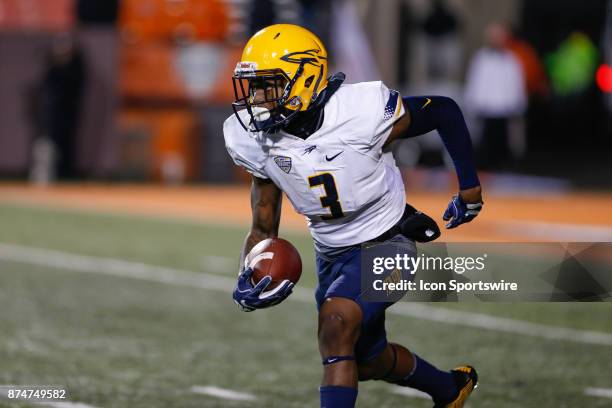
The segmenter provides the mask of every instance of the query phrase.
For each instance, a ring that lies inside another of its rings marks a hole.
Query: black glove
[[[401,232],[403,235],[418,242],[424,243],[432,241],[440,237],[441,233],[439,228],[435,220],[411,206],[407,204],[407,210],[409,214],[402,222],[400,226]]]

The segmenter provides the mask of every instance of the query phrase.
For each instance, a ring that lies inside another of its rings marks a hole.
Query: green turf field
[[[0,247],[0,384],[54,384],[68,387],[72,401],[100,407],[318,407],[318,384],[321,367],[315,337],[315,307],[303,295],[272,309],[248,314],[239,312],[231,301],[229,285],[236,274],[236,258],[246,230],[167,219],[140,218],[0,205],[0,244],[14,244]],[[478,368],[482,383],[470,403],[469,407],[610,407],[612,399],[584,395],[587,388],[612,388],[612,344],[596,344],[475,328],[394,314],[388,317],[389,338],[405,345],[443,368],[469,362]],[[465,312],[476,312],[540,324],[600,332],[612,339],[612,307],[608,304],[476,304],[435,305]],[[374,382],[361,384],[358,407],[430,407],[428,400],[397,394],[388,384]],[[308,237],[284,235],[299,247],[306,268],[299,287],[314,288],[313,253]],[[214,386],[254,395],[252,402],[235,401],[192,392],[192,386]],[[0,400],[0,406],[12,406],[6,400]],[[124,270],[132,271],[130,277],[122,276]],[[55,250],[45,253],[31,248]],[[199,274],[209,280],[198,281]]]

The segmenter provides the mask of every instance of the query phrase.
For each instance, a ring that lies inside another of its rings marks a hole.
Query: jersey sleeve
[[[396,121],[400,119],[405,113],[400,93],[385,86],[381,81],[352,84],[341,87],[338,97],[339,105],[339,114],[343,122],[347,122],[353,130],[342,135],[345,142],[364,152],[374,152],[378,155],[382,151],[382,147],[387,140]]]
[[[382,146],[386,141],[391,132],[392,128],[396,121],[400,119],[405,113],[401,95],[398,91],[387,88],[382,82],[376,82],[371,96],[373,103],[370,120],[371,120],[372,137],[369,143],[371,147]]]
[[[232,116],[225,121],[223,129],[226,148],[230,156],[235,164],[241,167],[254,176],[258,178],[265,179],[269,178],[265,170],[265,162],[266,158],[261,148],[252,136],[250,135],[238,124],[236,119]]]

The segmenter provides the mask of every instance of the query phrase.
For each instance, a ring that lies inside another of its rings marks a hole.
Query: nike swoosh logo
[[[331,157],[329,157],[326,155],[325,157],[327,161],[331,161],[335,159],[337,157],[345,151],[342,151],[340,152],[335,155]]]
[[[430,104],[431,104],[432,100],[429,98],[425,98],[427,99],[426,103],[422,106],[421,110],[425,108]]]

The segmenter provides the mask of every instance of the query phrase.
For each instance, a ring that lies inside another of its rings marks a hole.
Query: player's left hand
[[[472,221],[479,213],[483,207],[483,203],[480,194],[480,189],[478,189],[477,198],[473,201],[466,202],[462,193],[455,195],[449,204],[443,216],[443,219],[448,222],[445,227],[448,229],[452,229],[457,227],[462,224]]]

